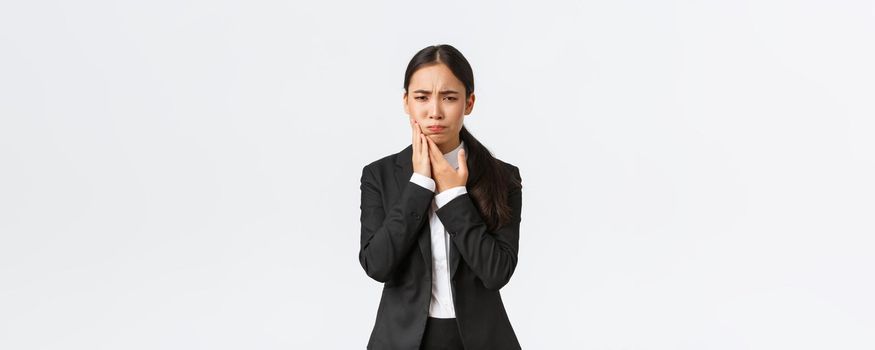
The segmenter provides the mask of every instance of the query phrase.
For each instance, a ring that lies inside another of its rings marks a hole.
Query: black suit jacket
[[[361,244],[359,260],[367,275],[384,284],[374,326],[366,349],[419,349],[427,320],[432,288],[432,263],[430,229],[428,222],[428,211],[435,193],[411,181],[412,169],[412,144],[398,153],[384,157],[363,167],[361,178]],[[516,268],[521,214],[521,188],[509,189],[508,203],[512,208],[513,220],[494,232],[489,231],[469,194],[460,195],[436,210],[436,214],[444,225],[451,238],[449,258],[450,278],[456,316],[465,349],[521,349],[506,312],[499,291],[508,282]],[[516,177],[521,180],[518,167],[499,160]]]

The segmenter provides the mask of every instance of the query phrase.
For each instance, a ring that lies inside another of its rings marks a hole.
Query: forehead
[[[429,89],[433,87],[450,88],[456,88],[463,89],[464,85],[452,72],[445,64],[435,64],[420,68],[411,76],[410,87],[410,91],[415,90],[418,88],[424,88]]]

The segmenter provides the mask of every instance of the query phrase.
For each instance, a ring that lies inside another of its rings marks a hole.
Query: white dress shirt
[[[439,208],[458,196],[467,193],[465,186],[457,186],[445,190],[434,195],[429,212],[429,222],[431,234],[432,266],[432,294],[429,310],[429,316],[436,318],[455,318],[455,311],[451,292],[449,262],[449,253],[450,237],[435,212]],[[410,180],[415,183],[434,192],[436,188],[436,182],[431,178],[414,172]],[[459,166],[457,157],[459,150],[465,146],[461,140],[460,145],[450,152],[443,154],[444,158],[457,170]]]

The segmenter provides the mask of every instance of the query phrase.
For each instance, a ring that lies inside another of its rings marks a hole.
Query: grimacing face
[[[465,99],[465,86],[444,63],[438,63],[419,68],[411,77],[408,88],[403,97],[405,113],[419,123],[422,132],[436,143],[444,154],[458,146],[460,141],[459,135],[464,121],[464,116],[470,114],[473,108],[475,97],[473,92],[468,99]],[[430,126],[445,126],[443,130],[430,130]]]

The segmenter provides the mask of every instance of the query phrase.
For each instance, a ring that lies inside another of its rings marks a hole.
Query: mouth
[[[445,128],[447,127],[439,126],[430,126],[426,128],[433,132],[441,132],[447,129]]]

